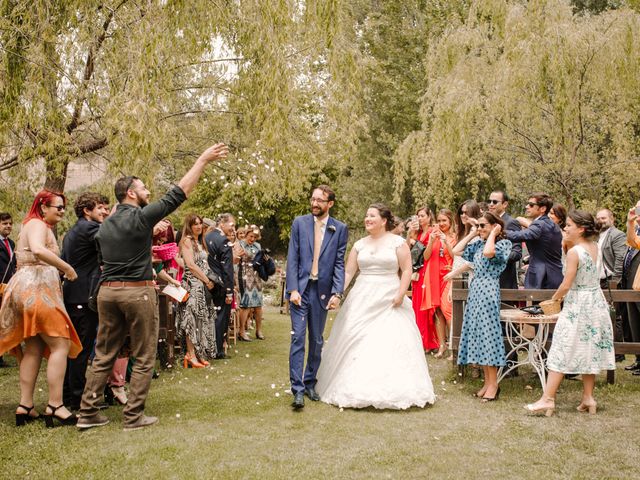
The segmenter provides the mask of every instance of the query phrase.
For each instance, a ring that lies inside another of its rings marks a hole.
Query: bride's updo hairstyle
[[[599,237],[599,233],[602,227],[601,223],[595,219],[591,213],[581,210],[571,210],[568,215],[575,225],[580,228],[584,228],[583,238],[596,241]]]
[[[381,203],[374,203],[369,206],[369,208],[376,209],[379,213],[380,217],[386,221],[385,227],[386,231],[391,231],[396,227],[396,223],[393,215],[390,209],[385,205]]]

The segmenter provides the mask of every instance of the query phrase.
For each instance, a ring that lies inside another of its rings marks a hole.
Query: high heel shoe
[[[591,405],[587,405],[581,402],[577,408],[577,411],[584,413],[587,412],[591,415],[592,415],[596,414],[597,408],[597,404],[595,403]]]
[[[555,411],[555,400],[547,398],[545,400],[551,403],[551,406],[540,407],[536,407],[536,404],[528,404],[524,406],[525,410],[532,414],[537,415],[544,413],[545,417],[550,417],[554,415]]]
[[[44,417],[47,428],[54,428],[54,423],[53,418],[57,419],[62,425],[77,425],[77,416],[72,413],[67,417],[63,418],[59,416],[54,413],[60,408],[64,407],[64,403],[56,407],[49,404],[46,406],[52,411],[48,415],[45,411]]]
[[[482,402],[484,403],[498,400],[500,393],[500,388],[498,385],[498,387],[494,396],[495,397],[482,397]]]
[[[206,361],[208,360],[199,359],[199,362],[202,364],[206,367],[210,365],[210,362]]]
[[[443,345],[439,347],[438,351],[434,356],[434,358],[443,358],[448,348],[446,344],[443,344]]]
[[[15,416],[16,422],[16,426],[23,426],[27,423],[40,419],[41,415],[35,416],[30,415],[30,413],[34,408],[34,406],[28,407],[21,404],[17,407],[26,410],[26,413],[16,413]]]
[[[199,362],[197,358],[194,358],[187,354],[184,358],[183,362],[183,366],[185,369],[188,368],[206,368],[204,367],[206,366]]]

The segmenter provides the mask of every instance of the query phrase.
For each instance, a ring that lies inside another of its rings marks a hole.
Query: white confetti
[[[342,407],[338,410],[341,412],[345,411],[344,410]]]
[[[245,357],[248,358],[250,357],[250,354],[247,353],[246,355],[245,353]]]
[[[280,393],[278,392],[276,392],[275,395],[275,397],[280,397]]]
[[[176,415],[176,418],[180,418],[181,416],[180,412],[179,414],[178,412]]]

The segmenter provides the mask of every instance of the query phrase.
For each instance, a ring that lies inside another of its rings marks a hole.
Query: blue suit
[[[286,282],[287,300],[293,290],[298,291],[302,297],[301,306],[290,304],[290,310],[292,325],[292,333],[290,353],[290,377],[293,394],[315,387],[317,381],[316,376],[320,364],[324,330],[327,313],[327,305],[333,294],[343,294],[345,274],[345,254],[347,245],[348,231],[346,225],[329,216],[320,252],[317,281],[311,281],[310,277],[313,260],[314,238],[314,216],[309,214],[295,218],[292,226],[287,259]],[[307,327],[309,331],[309,347],[306,370],[304,366],[305,340]]]
[[[525,278],[524,285],[526,289],[557,289],[563,280],[562,263],[562,234],[560,229],[546,214],[533,221],[529,227],[520,231],[506,231],[507,238],[514,243],[525,241],[530,256],[529,264]]]

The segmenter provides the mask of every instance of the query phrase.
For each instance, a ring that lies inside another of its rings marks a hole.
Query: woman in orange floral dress
[[[43,355],[48,358],[47,373],[49,396],[44,415],[47,426],[53,426],[54,418],[63,424],[75,424],[77,418],[64,407],[62,400],[62,388],[68,357],[75,358],[83,347],[64,307],[59,272],[69,281],[75,280],[77,275],[73,268],[59,257],[59,250],[52,229],[63,217],[65,206],[64,195],[44,190],[37,194],[22,227],[15,249],[18,269],[7,286],[0,309],[0,354],[10,351],[18,356],[20,363],[20,403],[16,411],[16,425],[20,426],[39,417],[34,408],[34,389]]]

